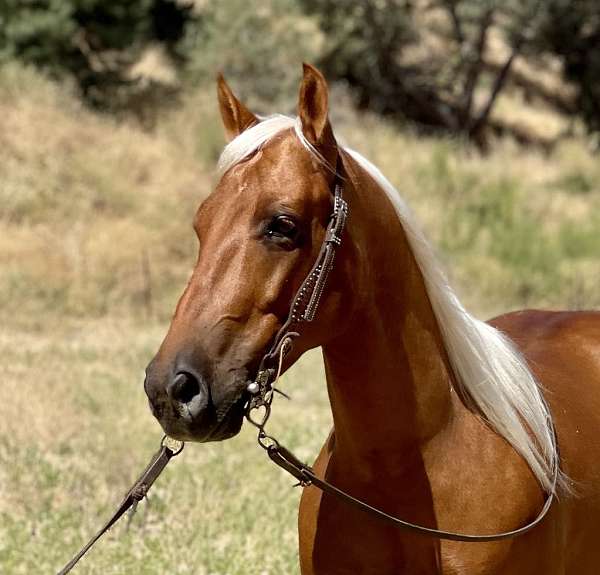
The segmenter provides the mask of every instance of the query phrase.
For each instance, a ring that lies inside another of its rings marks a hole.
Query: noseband
[[[551,507],[558,478],[558,466],[554,469],[553,485],[538,516],[531,522],[515,530],[487,535],[473,535],[444,531],[415,524],[390,515],[356,498],[317,476],[312,468],[304,464],[291,452],[264,430],[270,417],[276,382],[281,374],[284,357],[292,350],[294,339],[300,335],[294,328],[299,328],[304,323],[313,321],[330,273],[333,267],[336,250],[341,246],[343,233],[349,211],[347,203],[343,198],[343,179],[341,175],[342,163],[338,153],[333,186],[334,206],[323,243],[315,263],[292,300],[287,320],[278,332],[269,351],[261,360],[256,379],[246,387],[251,397],[246,408],[245,418],[258,429],[258,443],[265,450],[272,461],[294,477],[302,487],[313,486],[391,525],[415,533],[440,539],[465,542],[487,542],[508,539],[528,532],[541,523]],[[552,423],[552,432],[556,440],[555,428]]]

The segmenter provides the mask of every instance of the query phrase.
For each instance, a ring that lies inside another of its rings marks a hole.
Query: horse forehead
[[[319,163],[315,156],[305,148],[293,131],[286,131],[276,136],[262,148],[262,160],[261,164],[264,166],[270,166],[274,169],[281,168],[294,171],[300,174],[309,175],[319,170]]]
[[[263,171],[263,178],[269,185],[278,197],[304,204],[317,203],[329,197],[329,185],[327,181],[325,169],[315,155],[306,149],[295,134],[291,132],[286,134],[267,145],[263,151],[263,157],[261,162],[257,163],[257,168]]]
[[[283,202],[290,208],[302,211],[311,203],[319,199],[321,188],[327,191],[326,182],[319,164],[293,135],[277,136],[248,159],[233,167],[224,177],[203,207],[204,211],[232,209],[236,212],[244,209],[255,210],[268,206],[275,202]]]

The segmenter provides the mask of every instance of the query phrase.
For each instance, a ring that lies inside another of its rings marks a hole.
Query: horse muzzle
[[[246,381],[245,373],[230,374],[227,381],[221,382],[217,385],[215,381],[210,381],[198,371],[187,365],[177,365],[166,374],[152,361],[146,371],[144,387],[153,414],[159,422],[167,435],[179,440],[201,442],[222,440],[236,435],[241,428],[245,406],[247,399],[244,392]]]

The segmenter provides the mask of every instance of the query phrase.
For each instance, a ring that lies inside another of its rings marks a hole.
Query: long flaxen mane
[[[451,288],[441,267],[409,208],[393,186],[373,164],[353,150],[343,149],[381,188],[392,202],[424,279],[428,295],[439,326],[457,383],[465,396],[470,398],[474,407],[500,435],[504,437],[525,460],[544,489],[548,492],[555,490],[555,478],[559,464],[556,442],[550,413],[539,386],[526,361],[511,341],[495,328],[468,313]],[[320,154],[304,137],[299,119],[280,115],[274,115],[264,119],[251,128],[244,131],[225,147],[218,163],[218,177],[222,176],[226,171],[255,152],[275,136],[285,130],[293,130],[305,148],[320,161],[324,161]]]

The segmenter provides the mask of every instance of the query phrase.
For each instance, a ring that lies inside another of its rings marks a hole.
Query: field
[[[159,342],[165,325],[114,319],[73,322],[36,333],[3,329],[1,338],[3,397],[1,416],[0,572],[22,574],[55,572],[107,519],[157,447],[162,433],[148,411],[141,383],[142,370]],[[256,444],[254,431],[246,427],[240,436],[224,444],[190,445],[175,459],[150,494],[148,505],[141,504],[128,530],[126,518],[82,561],[79,573],[214,574],[244,574],[251,570],[258,573],[292,573],[297,570],[295,514],[300,491],[291,488],[292,481],[275,468]],[[328,425],[324,389],[315,355],[296,368],[284,386],[293,393],[294,403],[279,402],[272,426],[283,440],[308,460],[316,451]]]
[[[148,410],[142,387],[143,369],[161,341],[178,296],[194,263],[196,246],[190,223],[195,208],[212,188],[212,168],[223,142],[212,90],[198,89],[160,119],[153,131],[144,131],[133,122],[96,115],[82,107],[67,86],[59,86],[28,69],[10,65],[0,72],[0,385],[0,572],[8,574],[55,573],[111,513],[157,446],[162,433]],[[600,164],[579,139],[564,140],[551,156],[501,141],[490,156],[482,157],[455,140],[419,139],[369,116],[358,116],[347,103],[333,110],[334,125],[349,143],[379,165],[413,206],[466,304],[484,317],[519,307],[600,308]],[[245,427],[239,437],[223,444],[191,445],[169,467],[129,526],[125,519],[84,559],[78,572],[94,574],[268,574],[297,573],[296,509],[300,493],[257,447],[253,430]],[[330,419],[318,350],[305,357],[285,378],[284,385],[294,401],[278,400],[271,429],[304,459],[311,460],[328,432]]]

